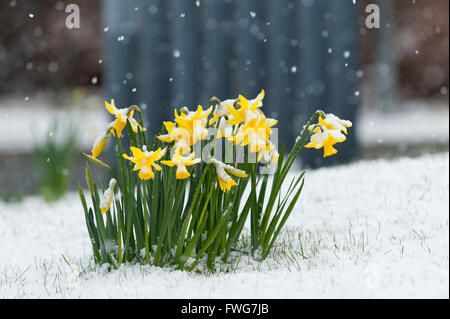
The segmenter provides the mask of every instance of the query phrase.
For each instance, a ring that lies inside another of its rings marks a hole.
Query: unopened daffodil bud
[[[109,183],[109,186],[105,191],[102,198],[101,197],[100,206],[101,214],[105,214],[108,211],[113,200],[114,190],[114,188],[116,184],[116,180],[113,178],[112,178]]]
[[[108,142],[109,138],[109,130],[108,130],[104,132],[98,137],[94,143],[91,154],[93,158],[96,158],[102,153],[106,146]]]

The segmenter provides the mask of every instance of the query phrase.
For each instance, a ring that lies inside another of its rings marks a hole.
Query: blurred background
[[[104,108],[104,100],[114,99],[120,108],[134,103],[143,109],[150,135],[159,131],[162,121],[172,119],[173,108],[206,106],[213,95],[221,99],[235,98],[239,94],[252,98],[265,88],[264,113],[279,120],[278,141],[290,147],[308,119],[317,107],[354,122],[347,144],[339,145],[338,156],[322,160],[319,150],[301,153],[301,165],[313,168],[363,159],[390,158],[448,151],[449,121],[449,1],[445,0],[245,0],[103,0],[38,1],[4,0],[0,2],[0,200],[18,201],[24,193],[39,193],[50,201],[59,198],[64,191],[82,181],[84,162],[80,152],[89,152],[95,139],[111,119]],[[80,28],[69,29],[66,25],[66,6],[77,3],[80,10]],[[380,28],[368,28],[366,7],[376,3],[380,9]]]

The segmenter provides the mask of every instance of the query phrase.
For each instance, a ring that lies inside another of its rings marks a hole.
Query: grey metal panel
[[[201,0],[198,7],[195,1],[171,0],[139,0],[131,1],[109,0],[104,2],[105,22],[111,28],[105,34],[105,81],[107,96],[115,98],[121,106],[134,103],[146,107],[146,125],[152,135],[160,130],[162,121],[173,119],[173,107],[206,105],[210,97],[214,95],[222,99],[234,97],[239,93],[251,98],[264,88],[266,92],[264,108],[268,116],[276,116],[279,120],[279,139],[289,147],[315,109],[321,108],[354,121],[358,103],[356,71],[358,67],[358,34],[357,15],[358,7],[350,1],[322,0],[271,0],[265,1]],[[301,159],[305,165],[316,166],[350,159],[358,153],[353,128],[348,142],[339,145],[339,155],[323,161],[320,151],[302,152]],[[125,36],[125,41],[116,41],[120,34]],[[345,50],[351,52],[348,58],[344,57]]]

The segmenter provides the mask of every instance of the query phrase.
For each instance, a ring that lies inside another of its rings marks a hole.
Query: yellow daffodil
[[[258,155],[257,161],[260,162],[263,157],[265,161],[266,162],[271,162],[273,163],[278,161],[279,155],[278,151],[275,145],[270,141],[268,141],[265,147],[265,150],[261,150]]]
[[[252,100],[247,100],[243,95],[239,95],[240,108],[238,109],[230,105],[227,105],[228,110],[231,116],[231,118],[227,122],[228,124],[235,125],[246,123],[255,118],[259,118],[262,113],[259,109],[262,105],[262,101],[265,95],[264,89],[256,98]]]
[[[211,158],[210,161],[215,167],[217,176],[221,190],[225,192],[231,189],[231,187],[237,185],[237,183],[226,173],[228,172],[238,177],[246,177],[248,176],[245,171],[241,170],[238,169],[232,166],[226,164],[214,158]]]
[[[196,112],[190,111],[186,108],[182,108],[179,115],[176,109],[174,112],[175,114],[175,123],[171,122],[163,122],[169,134],[158,136],[158,139],[165,142],[175,142],[174,148],[181,149],[183,155],[184,154],[190,151],[190,146],[194,145],[198,141],[208,137],[208,130],[206,129],[207,119],[212,110],[212,107],[204,111],[200,105],[199,105]]]
[[[113,200],[114,190],[114,188],[116,184],[116,180],[113,178],[112,178],[109,183],[109,187],[107,188],[103,194],[103,196],[100,201],[100,206],[101,214],[105,214],[108,211]]]
[[[229,116],[230,114],[229,109],[228,111],[228,106],[233,106],[238,99],[227,99],[229,100],[222,101],[219,103],[217,103],[216,107],[213,113],[213,117],[210,122],[209,124],[212,125],[216,123],[218,119],[222,117]]]
[[[320,124],[324,126],[329,130],[339,130],[347,134],[347,129],[345,128],[352,126],[352,122],[347,120],[343,120],[331,113],[328,113],[324,118],[320,117],[319,118],[319,124]]]
[[[333,146],[334,144],[345,141],[346,139],[345,135],[339,130],[330,130],[323,126],[318,125],[319,130],[312,135],[311,139],[309,144],[305,145],[306,148],[313,148],[317,149],[324,148],[324,153],[323,157],[331,156],[337,153],[337,150]]]
[[[182,127],[188,130],[191,135],[191,145],[195,144],[199,140],[204,139],[208,134],[208,130],[206,129],[207,119],[213,108],[211,107],[203,112],[201,105],[198,105],[197,111],[193,112],[188,110],[187,108],[183,108],[181,113],[179,116],[176,109],[174,112],[175,114],[175,121],[179,127]]]
[[[191,135],[189,131],[185,128],[181,127],[176,127],[176,123],[170,122],[163,122],[168,134],[157,136],[158,139],[166,143],[175,142],[174,147],[175,151],[176,150],[180,149],[182,154],[190,152],[191,140]]]
[[[138,131],[139,124],[137,122],[133,117],[135,111],[140,109],[135,105],[128,107],[130,108],[118,109],[115,105],[114,100],[111,100],[111,105],[105,100],[105,107],[111,114],[115,115],[116,119],[112,122],[108,126],[114,135],[116,130],[119,138],[120,137],[125,126],[126,126],[127,120],[129,120],[132,128],[134,132]]]
[[[158,164],[154,163],[159,160],[165,155],[166,149],[159,148],[155,151],[147,151],[145,144],[142,149],[142,150],[138,148],[134,147],[130,147],[133,157],[128,156],[127,154],[123,154],[124,158],[136,164],[133,169],[134,171],[139,170],[139,174],[138,175],[140,179],[144,180],[153,179],[154,175],[152,168],[153,167],[160,172],[161,168]]]
[[[128,119],[129,120],[133,131],[137,132],[139,125],[133,117],[135,110],[139,110],[138,106],[133,105],[126,109],[117,109],[115,105],[114,100],[112,100],[110,105],[106,100],[105,102],[105,106],[108,111],[112,114],[116,116],[116,119],[110,123],[105,131],[98,137],[94,143],[91,153],[92,157],[97,158],[102,152],[106,146],[108,141],[110,132],[114,135],[116,131],[120,139],[122,132],[125,127]]]
[[[181,153],[180,149],[177,149],[171,160],[167,160],[161,161],[161,163],[170,167],[177,166],[176,177],[178,179],[184,179],[189,178],[190,174],[187,170],[186,166],[191,166],[199,163],[201,159],[194,159],[195,154],[194,152],[188,156],[185,157],[181,155]]]
[[[243,146],[249,145],[250,149],[250,152],[258,152],[266,147],[267,142],[269,139],[272,132],[271,127],[275,125],[277,122],[276,120],[268,119],[263,116],[259,119],[255,118],[251,120],[239,129],[236,135],[230,139],[236,144]]]

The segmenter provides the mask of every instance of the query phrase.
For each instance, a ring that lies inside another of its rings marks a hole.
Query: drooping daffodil
[[[127,108],[119,109],[115,106],[114,100],[111,100],[111,104],[105,101],[105,106],[108,111],[116,117],[115,120],[108,125],[109,128],[114,135],[116,130],[119,138],[120,137],[125,126],[126,126],[127,120],[129,121],[134,132],[137,132],[140,126],[137,122],[133,117],[134,111],[139,109],[135,104]]]
[[[328,113],[323,119],[320,115],[319,120],[319,124],[320,124],[326,127],[327,129],[332,130],[339,130],[347,134],[347,128],[352,126],[352,122],[347,120],[343,120],[331,113]]]
[[[154,173],[152,168],[154,168],[159,172],[162,168],[157,164],[155,162],[161,159],[166,153],[166,149],[159,148],[155,151],[148,151],[145,145],[141,149],[134,147],[130,147],[133,157],[128,156],[127,154],[123,154],[124,158],[136,164],[133,169],[135,171],[139,170],[139,178],[143,180],[154,179]]]
[[[135,110],[139,110],[138,106],[133,105],[128,108],[118,109],[115,105],[114,100],[111,100],[111,104],[105,101],[105,106],[108,111],[116,117],[111,123],[109,123],[105,131],[103,131],[95,141],[91,153],[92,158],[97,158],[102,152],[105,148],[108,142],[110,132],[114,135],[116,131],[119,138],[120,138],[123,130],[126,125],[128,119],[134,132],[137,132],[140,126],[137,122],[133,117]],[[144,132],[146,130],[141,128]]]
[[[227,172],[239,177],[243,178],[248,176],[245,171],[236,168],[232,166],[226,164],[214,158],[210,158],[210,162],[215,166],[217,177],[221,190],[225,192],[229,190],[237,184],[231,177]]]
[[[342,142],[346,140],[346,136],[339,130],[334,129],[330,130],[323,126],[319,124],[314,130],[315,133],[311,136],[310,143],[304,146],[307,148],[312,148],[319,149],[323,147],[324,151],[323,157],[327,157],[336,154],[338,151],[332,146],[338,143]]]

